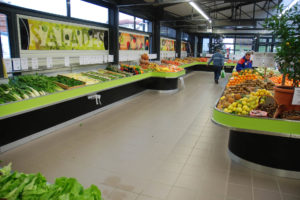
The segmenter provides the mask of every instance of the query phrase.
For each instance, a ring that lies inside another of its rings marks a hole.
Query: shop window
[[[7,22],[7,16],[3,14],[0,13],[0,31],[1,43],[2,53],[2,57],[6,59],[11,57],[10,52],[9,38]]]
[[[259,46],[259,51],[257,52],[266,52],[266,46],[262,45]]]
[[[189,40],[189,35],[186,33],[182,33],[182,35],[181,39],[187,41]]]
[[[267,38],[261,38],[260,37],[259,42],[264,43],[265,43],[267,42]]]
[[[132,29],[134,29],[134,16],[128,15],[124,13],[119,12],[119,26],[122,27]]]
[[[236,41],[237,44],[252,44],[253,40],[252,38],[237,38]]]
[[[168,28],[164,26],[161,26],[160,29],[160,35],[164,36],[168,36]]]
[[[140,31],[149,32],[149,28],[150,22],[147,20],[146,20],[139,18],[136,17],[135,20],[136,24],[136,28],[135,29]]]
[[[168,37],[176,38],[176,30],[171,28],[168,28],[168,33],[167,31]]]
[[[203,38],[203,44],[202,49],[202,53],[209,53],[209,38]]]
[[[9,4],[21,7],[35,10],[49,13],[66,16],[67,15],[66,0],[53,0],[49,1],[39,0],[0,0],[0,2]]]
[[[72,17],[85,20],[108,24],[108,9],[104,7],[99,6],[91,3],[86,2],[82,0],[72,0],[70,1],[71,9],[71,17]]]

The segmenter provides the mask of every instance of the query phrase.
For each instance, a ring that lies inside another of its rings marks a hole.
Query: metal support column
[[[152,33],[151,44],[152,44],[151,47],[151,51],[149,51],[153,54],[157,54],[157,60],[160,60],[160,22],[159,20],[155,20],[154,22],[153,20],[152,27],[152,31],[153,35]]]
[[[118,64],[119,62],[119,8],[115,6],[115,7],[109,9],[109,20],[110,24],[109,37],[109,53],[110,55],[114,55],[114,64]]]
[[[181,55],[181,40],[182,32],[179,28],[177,31],[176,29],[176,49],[177,57],[179,57],[180,59]]]

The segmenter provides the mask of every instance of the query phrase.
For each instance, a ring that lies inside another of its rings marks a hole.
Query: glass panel
[[[223,43],[230,43],[230,44],[234,43],[234,38],[224,38],[223,41]]]
[[[202,53],[208,53],[209,51],[209,38],[203,38],[203,44],[202,49]]]
[[[271,45],[268,45],[267,48],[267,52],[272,52],[271,49]]]
[[[257,52],[266,52],[266,46],[259,46],[259,51]]]
[[[144,31],[144,28],[145,24],[143,19],[135,17],[137,18],[135,18],[136,22],[136,30]]]
[[[120,12],[119,15],[119,26],[127,28],[134,29],[134,17],[130,15],[125,14]]]
[[[161,26],[160,29],[160,34],[166,36],[168,35],[168,28],[164,26]]]
[[[11,57],[10,53],[9,36],[8,32],[7,19],[6,15],[0,13],[0,33],[2,49],[2,55],[4,59],[9,58]]]
[[[244,45],[236,44],[235,47],[236,51],[246,52],[252,50],[252,45]]]
[[[176,38],[176,30],[171,28],[168,28],[168,37]]]
[[[267,41],[267,39],[265,38],[260,38],[259,42],[261,42],[266,43]]]
[[[0,0],[0,2],[1,2],[17,6],[31,9],[55,14],[67,16],[66,0],[53,0],[49,1],[41,0]]]
[[[236,41],[237,44],[252,44],[253,39],[251,38],[237,38]]]
[[[108,24],[108,9],[103,7],[99,6],[80,0],[71,0],[71,17],[77,18],[85,20],[93,21],[95,22],[104,23]]]

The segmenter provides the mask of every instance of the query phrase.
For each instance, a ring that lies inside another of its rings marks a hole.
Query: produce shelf
[[[212,121],[219,125],[224,126],[229,128],[229,136],[228,147],[229,155],[233,161],[237,162],[249,168],[274,175],[291,178],[300,179],[300,162],[298,154],[300,150],[300,121],[292,120],[278,119],[246,116],[238,115],[224,112],[216,107],[213,109]]]
[[[24,112],[32,110],[51,105],[83,96],[105,90],[115,87],[153,77],[166,78],[177,78],[184,75],[185,71],[184,70],[179,72],[152,72],[119,79],[105,82],[72,89],[43,96],[33,98],[1,105],[0,108],[0,119],[14,115]]]
[[[193,63],[182,65],[178,67],[185,68],[198,65],[207,65],[207,62],[193,62]],[[231,66],[235,67],[237,65],[235,63],[231,64],[225,63],[224,66]],[[212,65],[212,64],[213,63],[209,64]]]
[[[226,113],[222,111],[215,107],[213,111],[213,115],[212,120],[218,124],[228,127],[232,129],[233,128],[241,130],[241,129],[249,131],[251,130],[265,134],[277,136],[298,137],[300,138],[300,121],[288,120],[277,119],[265,118],[252,117],[246,116],[242,116]]]

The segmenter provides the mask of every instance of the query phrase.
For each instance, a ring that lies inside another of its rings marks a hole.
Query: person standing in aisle
[[[223,55],[221,54],[221,50],[219,49],[217,49],[216,53],[214,53],[210,60],[208,62],[207,66],[212,62],[213,62],[214,78],[216,84],[218,84],[219,76],[220,78],[221,71],[224,65],[224,59],[225,59]]]
[[[248,69],[246,68],[252,69],[252,60],[250,60],[251,54],[251,52],[247,52],[244,57],[241,58],[238,62],[237,67],[236,65],[236,69],[239,73],[241,70]]]

